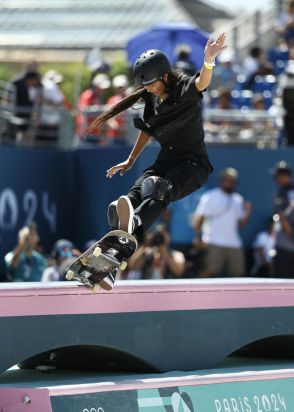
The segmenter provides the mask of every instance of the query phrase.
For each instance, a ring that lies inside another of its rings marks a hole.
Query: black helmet
[[[161,79],[164,75],[166,73],[171,71],[171,66],[169,61],[167,57],[164,53],[159,50],[153,49],[146,51],[139,56],[135,62],[133,69],[133,77],[136,84],[140,86],[144,86],[149,85]]]
[[[284,174],[291,175],[292,173],[292,169],[290,165],[290,164],[283,160],[275,164],[273,171],[274,176],[275,175],[280,174]]]

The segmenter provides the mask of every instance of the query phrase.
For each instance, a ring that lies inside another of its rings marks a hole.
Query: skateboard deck
[[[67,269],[66,278],[68,280],[75,280],[90,288],[95,292],[99,290],[102,285],[100,285],[105,277],[111,273],[116,269],[124,270],[127,266],[127,259],[133,254],[137,248],[137,241],[135,237],[125,231],[119,230],[115,230],[108,233],[95,243],[75,260]]]

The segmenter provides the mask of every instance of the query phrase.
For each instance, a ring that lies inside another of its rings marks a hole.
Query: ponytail
[[[115,116],[133,106],[137,101],[141,99],[143,95],[146,91],[144,87],[140,87],[132,93],[113,106],[109,109],[97,116],[89,126],[88,131],[90,131],[97,127],[101,126],[110,119]],[[175,71],[170,71],[172,72],[168,72],[168,79],[167,83],[163,82],[171,93],[174,88],[174,86],[177,81],[183,74],[179,73]]]
[[[91,130],[97,127],[101,126],[107,121],[113,117],[133,106],[143,95],[145,91],[145,88],[139,88],[116,104],[111,107],[107,110],[99,115],[94,120],[90,125],[88,130]]]

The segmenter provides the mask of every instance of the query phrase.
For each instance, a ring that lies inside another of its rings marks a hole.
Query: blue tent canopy
[[[139,33],[131,38],[128,42],[126,47],[128,56],[128,61],[130,65],[133,65],[137,57],[143,52],[148,49],[158,49],[164,52],[168,57],[172,64],[176,63],[177,57],[174,50],[181,45],[186,45],[190,47],[191,51],[190,59],[194,64],[197,70],[201,69],[203,62],[203,53],[205,45],[209,37],[209,34],[202,31],[190,24],[184,23],[177,24],[171,23],[166,23],[157,25],[150,29]]]

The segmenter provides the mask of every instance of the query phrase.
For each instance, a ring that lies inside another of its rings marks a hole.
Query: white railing
[[[276,20],[280,10],[280,4],[279,0],[269,0],[265,7],[250,14],[246,13],[242,14],[232,21],[219,28],[212,36],[214,38],[221,32],[226,32],[228,45],[234,52],[237,58],[241,59],[246,55],[249,48],[254,44],[258,44],[264,47],[268,47],[271,44],[275,37],[275,31],[274,29]]]

